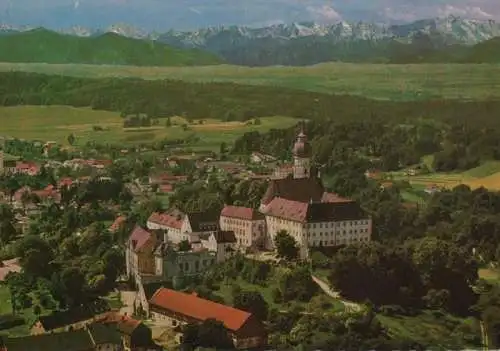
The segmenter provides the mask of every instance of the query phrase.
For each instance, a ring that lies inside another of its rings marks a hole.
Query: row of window
[[[345,240],[338,240],[336,243],[335,240],[325,240],[315,241],[311,242],[311,246],[326,246],[341,245],[350,244],[358,242],[368,242],[370,238],[366,237],[361,237],[363,238],[352,238]]]

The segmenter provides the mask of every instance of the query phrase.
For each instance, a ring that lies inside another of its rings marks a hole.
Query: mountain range
[[[452,16],[444,18],[426,19],[400,25],[387,25],[365,22],[340,22],[333,24],[303,23],[279,24],[258,28],[243,26],[225,26],[209,27],[187,32],[171,30],[165,33],[152,33],[124,24],[118,24],[102,30],[96,30],[79,27],[59,31],[68,35],[84,37],[89,39],[101,37],[105,33],[114,33],[127,37],[138,39],[145,39],[180,49],[199,49],[210,53],[229,63],[253,66],[282,65],[300,66],[330,61],[399,63],[422,62],[499,62],[500,57],[482,57],[495,51],[499,43],[494,38],[500,36],[500,23],[491,20],[485,21],[464,19]],[[24,30],[0,25],[0,33],[11,35]]]

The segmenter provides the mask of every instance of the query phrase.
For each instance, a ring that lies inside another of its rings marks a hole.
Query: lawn
[[[388,330],[390,335],[396,337],[415,341],[428,346],[428,349],[436,350],[463,349],[480,349],[480,331],[479,322],[473,318],[463,319],[445,314],[441,315],[438,311],[437,315],[430,311],[425,311],[417,316],[388,316],[377,314],[377,317],[380,321]],[[470,337],[475,338],[475,341],[469,339]],[[463,338],[466,334],[469,338]]]
[[[278,287],[278,282],[280,281],[279,274],[281,273],[274,273],[267,281],[267,285],[265,286],[251,284],[241,278],[238,278],[228,284],[221,282],[219,291],[215,291],[215,294],[222,298],[226,304],[231,305],[233,304],[232,295],[232,285],[235,284],[245,291],[258,291],[267,303],[270,309],[274,308],[280,311],[288,310],[293,306],[302,306],[306,311],[313,310],[323,303],[328,302],[331,306],[330,308],[332,312],[343,312],[345,308],[341,301],[330,298],[320,290],[317,295],[312,298],[310,302],[306,303],[291,301],[287,303],[276,303],[273,298],[273,290]]]
[[[495,283],[500,284],[500,271],[499,269],[487,268],[482,268],[478,270],[478,273],[479,277],[488,281],[491,283]]]
[[[424,64],[402,65],[335,63],[326,63],[305,67],[284,67],[280,66],[256,68],[226,65],[197,67],[144,67],[97,65],[24,63],[0,63],[0,71],[9,71],[13,70],[51,74],[59,74],[83,77],[140,77],[146,79],[179,79],[189,81],[227,81],[245,84],[280,86],[327,93],[359,95],[379,99],[404,100],[414,100],[434,98],[487,99],[500,96],[500,65],[494,64]]]
[[[24,318],[26,322],[25,324],[8,329],[0,330],[0,333],[4,333],[10,336],[19,336],[28,335],[30,332],[30,327],[29,323],[35,318],[32,307],[20,312],[20,316]],[[0,284],[0,315],[5,314],[12,314],[11,299],[9,290],[6,285]]]
[[[261,125],[248,125],[242,122],[225,122],[218,120],[205,119],[200,125],[200,121],[195,121],[188,126],[189,130],[183,130],[182,125],[189,122],[179,117],[172,118],[173,125],[169,128],[165,127],[166,119],[160,119],[160,125],[141,128],[123,128],[123,119],[115,112],[93,110],[89,108],[78,108],[66,106],[18,106],[16,107],[0,107],[0,136],[7,136],[33,140],[55,141],[64,144],[68,144],[67,138],[71,134],[75,135],[77,145],[82,145],[91,140],[99,142],[122,144],[131,144],[144,143],[166,139],[184,139],[190,137],[196,137],[200,139],[186,146],[201,149],[218,149],[221,142],[230,143],[246,132],[253,131],[267,131],[273,128],[287,128],[296,124],[298,120],[288,117],[277,116],[260,118]],[[93,126],[100,126],[104,131],[95,131]]]

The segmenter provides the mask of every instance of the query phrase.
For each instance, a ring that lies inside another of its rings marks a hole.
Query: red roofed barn
[[[165,323],[166,325],[176,329],[180,326],[190,323],[200,323],[209,319],[214,319],[223,323],[233,341],[235,348],[242,349],[261,347],[267,345],[267,333],[262,323],[254,316],[250,313],[204,299],[200,298],[194,294],[189,294],[164,288],[160,288],[155,293],[150,300],[150,307],[152,316],[155,321]]]

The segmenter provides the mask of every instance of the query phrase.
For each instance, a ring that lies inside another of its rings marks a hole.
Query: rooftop
[[[189,294],[165,288],[159,288],[150,300],[150,304],[165,310],[177,313],[196,320],[201,321],[209,319],[215,319],[223,323],[226,328],[234,332],[239,330],[246,322],[250,318],[251,314],[247,312],[228,306],[216,303],[199,297],[193,294]]]
[[[264,216],[258,211],[249,207],[233,206],[228,205],[223,208],[221,212],[221,216],[229,217],[234,218],[246,220],[257,220],[264,219]]]

